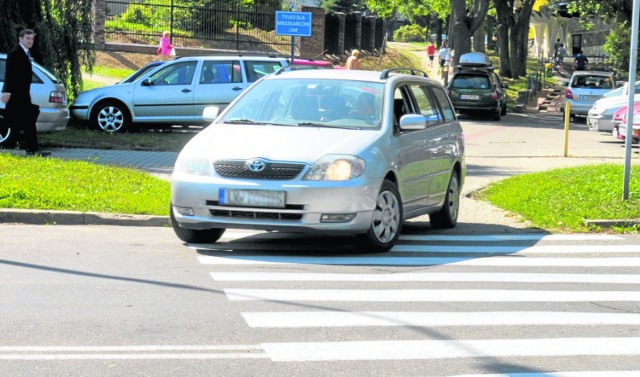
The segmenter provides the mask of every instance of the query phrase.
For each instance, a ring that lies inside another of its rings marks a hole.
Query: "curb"
[[[0,209],[0,223],[14,223],[38,225],[108,225],[127,226],[150,227],[166,227],[170,226],[170,221],[168,216],[137,215],[131,215],[111,213],[82,212],[76,211],[33,210],[9,209]]]
[[[640,225],[640,219],[596,219],[590,220],[588,219],[584,221],[585,226],[589,227],[591,226],[595,226],[603,228],[622,227],[632,227]]]

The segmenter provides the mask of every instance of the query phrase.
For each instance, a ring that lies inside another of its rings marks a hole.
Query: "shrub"
[[[152,13],[151,7],[145,5],[137,4],[130,4],[122,15],[122,20],[126,22],[142,24],[148,26],[152,25],[153,14]]]
[[[425,40],[426,28],[420,26],[416,24],[410,25],[404,25],[397,29],[394,33],[394,40],[401,42],[420,42]]]

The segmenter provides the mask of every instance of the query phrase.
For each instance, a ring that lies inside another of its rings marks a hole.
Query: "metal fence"
[[[166,1],[162,4],[149,2],[140,3],[124,0],[110,0],[106,2],[105,42],[157,44],[164,31],[171,31],[171,43],[175,46],[248,51],[273,52],[286,52],[290,47],[290,37],[275,35],[275,12],[279,10],[267,4],[240,5],[230,1],[212,1],[210,6],[203,7],[176,5],[173,0]]]

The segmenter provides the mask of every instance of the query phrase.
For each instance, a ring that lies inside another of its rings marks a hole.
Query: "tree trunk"
[[[460,55],[464,54],[471,51],[471,37],[476,30],[480,27],[486,16],[489,6],[489,0],[474,0],[472,6],[467,12],[466,0],[451,0],[451,11],[452,35],[448,38],[451,42],[450,48],[455,49],[454,61],[454,65],[457,65]]]
[[[497,16],[497,41],[500,59],[500,67],[499,74],[504,77],[512,77],[509,49],[509,30],[514,21],[513,18],[513,11],[512,4],[510,4],[508,0],[494,0],[494,4]]]
[[[511,70],[514,79],[526,75],[526,71],[528,51],[527,47],[528,43],[528,36],[530,21],[534,0],[523,0],[521,8],[517,10],[515,17],[515,21],[511,28],[511,36],[510,40],[511,44]]]
[[[477,52],[482,52],[484,53],[486,51],[485,46],[485,40],[487,35],[486,30],[486,22],[482,22],[481,26],[476,30],[473,36],[473,50]]]

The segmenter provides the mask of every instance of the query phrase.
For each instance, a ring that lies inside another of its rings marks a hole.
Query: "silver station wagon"
[[[207,106],[215,105],[224,108],[255,81],[288,64],[286,59],[254,56],[202,56],[200,57],[182,57],[150,69],[134,78],[118,84],[94,89],[80,93],[70,108],[75,119],[87,122],[94,128],[108,132],[124,132],[134,124],[141,125],[180,125],[201,124],[203,109]]]
[[[466,170],[462,129],[442,86],[417,70],[405,75],[398,70],[379,71],[295,70],[284,68],[259,81],[233,103],[207,128],[194,137],[182,150],[177,160],[172,177],[171,218],[174,231],[181,240],[191,243],[212,243],[218,240],[227,228],[357,235],[353,240],[367,252],[382,252],[391,248],[399,237],[403,220],[428,213],[432,228],[451,228],[457,224],[460,191],[464,181]]]

